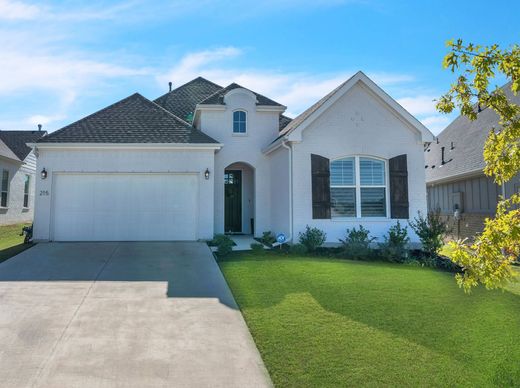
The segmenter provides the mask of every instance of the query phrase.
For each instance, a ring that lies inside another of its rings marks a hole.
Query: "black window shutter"
[[[331,219],[330,200],[330,177],[329,160],[326,158],[315,154],[311,154],[312,191],[312,213],[313,219]]]
[[[391,219],[409,219],[408,186],[407,157],[406,153],[390,159],[389,162],[390,190]]]

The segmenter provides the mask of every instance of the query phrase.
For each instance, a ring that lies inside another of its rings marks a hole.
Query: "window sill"
[[[371,222],[369,221],[376,222],[387,222],[391,220],[391,218],[387,217],[362,217],[358,218],[354,217],[333,217],[332,216],[331,221],[336,222]]]
[[[28,207],[24,207],[23,206],[22,211],[28,211],[31,209]]]
[[[7,210],[10,208],[8,207],[4,207],[0,206],[0,210]]]
[[[232,136],[241,137],[243,137],[248,136],[247,132],[245,133],[234,133],[233,131]]]

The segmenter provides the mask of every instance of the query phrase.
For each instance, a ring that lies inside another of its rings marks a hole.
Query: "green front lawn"
[[[23,226],[27,224],[14,224],[16,225],[0,226],[0,262],[4,261],[13,256],[32,246],[32,244],[23,244],[24,237],[20,235]]]
[[[429,269],[394,264],[347,261],[326,258],[290,257],[267,252],[261,253],[236,252],[219,263],[245,318],[275,385],[281,387],[388,386],[520,386],[520,289],[511,288],[512,292],[476,290],[469,296],[457,287],[452,274]]]

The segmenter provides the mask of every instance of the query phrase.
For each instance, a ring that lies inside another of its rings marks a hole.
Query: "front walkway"
[[[0,265],[0,384],[9,387],[264,387],[272,384],[255,345],[225,281],[206,244],[200,243],[53,243],[37,245]]]

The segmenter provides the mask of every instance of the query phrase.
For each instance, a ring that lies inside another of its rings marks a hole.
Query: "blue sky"
[[[177,86],[201,74],[222,85],[237,82],[287,105],[289,115],[295,116],[358,70],[362,70],[436,134],[452,119],[435,112],[433,100],[446,91],[454,76],[441,66],[446,40],[459,37],[475,43],[508,45],[519,42],[518,21],[520,3],[512,1],[426,1],[334,0],[192,1],[182,0],[160,1],[58,1],[0,0],[0,129],[34,129],[39,122],[50,132],[138,91],[152,100],[167,91],[169,80]]]

